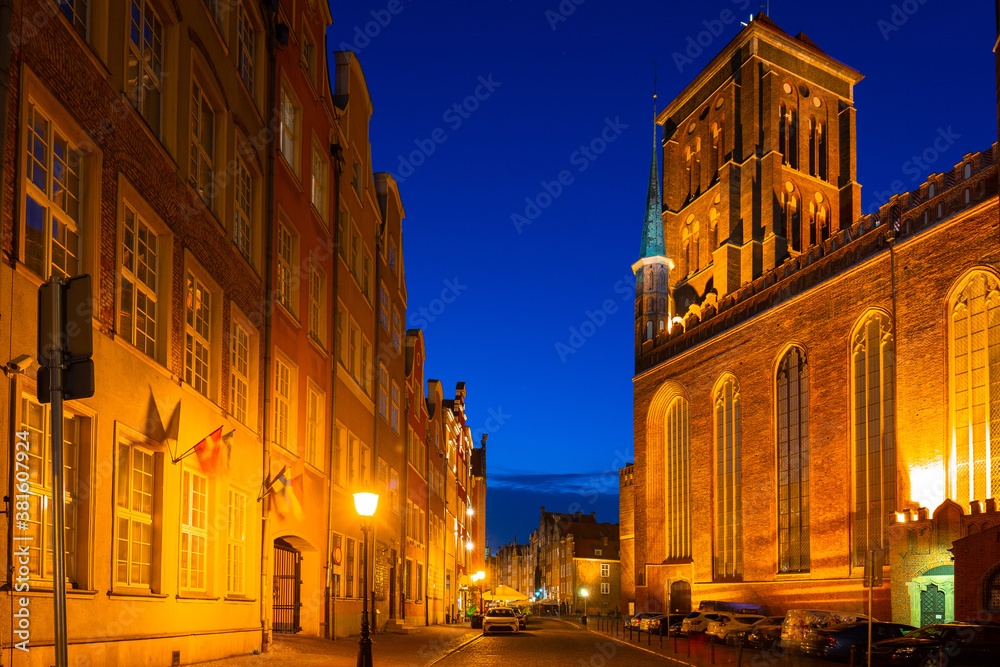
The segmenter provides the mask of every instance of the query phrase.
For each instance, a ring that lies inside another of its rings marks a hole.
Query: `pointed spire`
[[[656,71],[654,67],[654,84],[653,107],[654,114],[653,135],[653,148],[648,187],[644,225],[640,256],[642,258],[666,254],[663,234],[662,211],[659,174],[656,150],[656,94],[655,90],[656,82]]]

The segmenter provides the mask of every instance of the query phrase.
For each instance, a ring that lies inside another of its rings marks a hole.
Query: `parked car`
[[[747,603],[724,601],[702,600],[699,604],[698,611],[730,612],[731,614],[752,615],[764,616],[764,609],[761,605],[754,603]]]
[[[659,614],[656,612],[642,612],[632,616],[625,624],[625,628],[631,628],[634,630],[640,629],[640,624],[643,619],[651,618]]]
[[[759,615],[739,615],[723,613],[719,615],[719,618],[709,623],[706,632],[706,637],[720,641],[725,641],[726,635],[733,631],[745,629],[763,617]]]
[[[721,614],[713,612],[692,611],[687,615],[682,623],[681,634],[688,635],[695,633],[705,632],[710,621],[714,621],[718,619]]]
[[[931,665],[939,667],[943,665],[969,667],[992,667],[1000,663],[1000,626],[992,623],[955,623],[927,625],[902,637],[883,640],[873,644],[870,657],[872,666],[901,667]]]
[[[517,615],[519,623],[519,629],[522,630],[526,629],[527,625],[527,617],[525,613],[521,610],[517,608],[514,608],[515,614]]]
[[[645,619],[641,622],[645,623],[644,631],[654,634],[665,634],[676,633],[685,616],[684,614],[676,613],[672,614],[659,614],[651,618]]]
[[[799,647],[802,652],[829,660],[849,661],[852,651],[860,651],[855,654],[862,657],[867,650],[869,627],[867,622],[837,624],[808,632]],[[871,629],[873,643],[881,640],[901,637],[915,630],[914,626],[904,624],[883,622],[872,622]]]
[[[797,651],[807,635],[811,631],[842,623],[867,621],[869,617],[851,612],[824,610],[791,609],[787,612],[782,630],[780,644],[783,649]]]
[[[491,632],[502,631],[507,631],[516,633],[519,629],[519,620],[514,610],[507,607],[496,607],[487,611],[483,618],[483,636]]]
[[[780,617],[780,621],[776,621],[772,623],[763,622],[750,629],[746,641],[746,646],[761,650],[768,650],[779,646],[781,638],[785,617]]]
[[[726,645],[740,646],[749,647],[749,634],[761,626],[777,626],[778,630],[778,636],[780,639],[780,628],[785,618],[778,616],[761,618],[748,627],[732,631],[725,636]]]

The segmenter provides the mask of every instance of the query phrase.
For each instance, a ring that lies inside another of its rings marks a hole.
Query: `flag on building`
[[[279,516],[284,517],[290,514],[297,520],[301,521],[304,514],[299,498],[302,492],[302,480],[304,468],[302,461],[298,460],[282,468],[272,483],[269,490],[274,493],[274,505]]]
[[[194,451],[200,463],[203,470],[210,473],[214,472],[218,469],[220,464],[223,445],[223,439],[222,428],[221,426],[194,446]]]

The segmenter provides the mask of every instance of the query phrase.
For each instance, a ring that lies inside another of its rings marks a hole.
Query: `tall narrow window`
[[[274,425],[273,440],[277,445],[285,448],[289,448],[289,440],[291,409],[291,368],[280,359],[275,359],[274,398]]]
[[[238,63],[238,73],[252,96],[254,91],[255,33],[244,5],[241,1],[238,10],[238,23],[237,27],[238,39],[237,57]]]
[[[818,151],[818,177],[823,180],[828,180],[827,169],[827,159],[826,136],[823,123],[818,122],[816,128]]]
[[[667,553],[670,559],[690,558],[691,553],[690,477],[689,416],[688,402],[680,397],[675,397],[668,407],[665,420],[666,478],[665,492],[666,504]]]
[[[885,530],[890,517],[895,510],[894,379],[894,341],[890,318],[882,313],[871,313],[855,331],[852,337],[852,365],[851,370],[854,450],[855,504],[853,547],[855,567],[863,566],[866,552],[872,549],[886,548]]]
[[[399,387],[394,380],[391,385],[391,401],[389,422],[395,432],[399,433],[400,394]]]
[[[383,283],[380,287],[380,325],[388,332],[389,330],[389,297],[385,286]]]
[[[782,156],[782,164],[788,164],[788,155],[787,150],[788,148],[787,139],[788,112],[786,107],[783,103],[779,105],[779,113],[778,136],[779,144],[778,149]]]
[[[791,348],[782,359],[776,376],[777,392],[778,520],[778,572],[805,572],[810,570],[809,508],[808,372],[805,356],[800,348]]]
[[[346,544],[345,571],[346,575],[345,597],[350,598],[354,597],[355,561],[355,545],[356,541],[352,538],[346,537]]]
[[[279,223],[277,233],[277,283],[276,300],[288,309],[292,309],[292,235],[284,225]]]
[[[214,168],[215,112],[206,98],[201,87],[196,83],[192,86],[191,107],[190,152],[190,168],[189,177],[202,199],[211,207],[214,199]]]
[[[785,207],[785,220],[786,232],[791,242],[791,246],[795,251],[802,252],[802,237],[801,232],[797,198],[793,195],[788,195]]]
[[[234,176],[235,188],[234,233],[234,243],[239,250],[248,260],[252,258],[251,254],[252,246],[251,242],[253,189],[250,173],[241,159],[236,159],[235,164],[235,172]]]
[[[379,415],[384,419],[388,419],[388,375],[386,367],[380,363],[379,368],[379,384],[378,403]]]
[[[115,583],[121,586],[150,588],[153,556],[154,483],[155,479],[153,452],[137,445],[118,443],[118,476],[116,486],[116,505],[117,537]]]
[[[297,168],[295,160],[298,138],[298,119],[299,113],[298,109],[289,93],[283,88],[280,94],[279,106],[280,118],[279,148],[291,168],[297,173]]]
[[[965,280],[953,298],[951,309],[951,332],[952,406],[954,430],[949,458],[949,497],[967,507],[970,501],[994,498],[1000,495],[1000,369],[1000,284],[995,274],[978,270]]]
[[[211,296],[202,282],[192,274],[188,272],[187,287],[185,340],[185,381],[202,394],[209,395],[210,351]]]
[[[794,169],[798,169],[798,145],[797,122],[797,111],[793,109],[789,111],[788,132],[788,137],[787,142],[789,155],[788,160],[789,166]]]
[[[179,588],[183,590],[206,591],[207,553],[207,517],[208,489],[207,478],[193,471],[185,470],[183,474],[182,494],[180,568]]]
[[[322,468],[322,451],[320,447],[323,437],[323,420],[322,409],[323,401],[320,393],[309,387],[307,391],[307,420],[306,443],[306,460],[318,468]]]
[[[230,365],[231,377],[231,389],[232,415],[243,424],[248,424],[249,368],[249,346],[250,336],[244,328],[236,322],[232,322],[231,361]]]
[[[327,171],[327,165],[323,155],[322,150],[314,144],[311,177],[311,200],[316,209],[319,213],[321,218],[325,221],[327,217],[326,211]]]
[[[14,544],[26,546],[28,554],[28,570],[31,577],[51,580],[53,576],[53,519],[51,507],[52,489],[52,463],[53,449],[49,430],[50,420],[49,406],[37,403],[33,398],[21,395],[21,432],[27,434],[20,442],[27,441],[28,503],[27,528],[20,528],[28,539]],[[77,579],[76,554],[80,504],[78,489],[80,452],[83,433],[83,419],[67,412],[63,416],[63,457],[65,577],[68,582],[75,583]],[[17,468],[24,471],[20,457]],[[18,457],[24,449],[17,447]]]
[[[809,162],[809,174],[813,176],[817,176],[818,160],[818,141],[817,122],[815,118],[810,117],[809,122],[809,127],[808,148],[809,154],[808,158]]]
[[[312,338],[322,344],[323,340],[322,335],[323,314],[325,277],[315,263],[311,263],[309,270],[309,333]]]
[[[80,204],[80,166],[82,157],[56,125],[42,114],[33,104],[29,104],[27,113],[25,206],[24,245],[24,263],[42,277],[48,278],[51,274],[68,277],[79,274],[79,246],[81,217]]]
[[[241,595],[245,593],[246,539],[246,494],[230,489],[229,494],[228,525],[227,573],[227,593],[234,595]]]
[[[156,357],[158,243],[155,233],[126,202],[124,206],[124,217],[122,229],[122,245],[120,317],[120,333],[136,347],[150,357]]]
[[[738,382],[731,376],[722,383],[715,396],[716,472],[716,517],[715,578],[720,579],[732,579],[742,577],[742,513],[741,490],[741,401]]]
[[[137,108],[155,134],[159,135],[160,128],[163,45],[163,30],[162,23],[147,0],[131,0],[129,12],[129,41],[128,46],[126,92],[133,105]]]

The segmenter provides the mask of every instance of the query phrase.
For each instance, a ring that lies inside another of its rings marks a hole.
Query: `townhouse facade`
[[[0,457],[14,499],[19,444],[28,458],[25,521],[3,514],[6,572],[16,573],[13,544],[30,544],[23,582],[8,574],[2,595],[31,599],[31,661],[54,663],[51,445],[48,404],[38,396],[39,369],[35,362],[38,287],[49,278],[90,274],[96,393],[64,404],[63,427],[67,635],[70,659],[179,664],[268,649],[276,631],[332,638],[358,634],[366,592],[375,626],[441,622],[461,606],[457,577],[470,565],[468,514],[456,506],[468,483],[463,385],[450,403],[431,381],[424,396],[422,333],[418,358],[405,346],[406,286],[403,269],[401,196],[391,176],[373,171],[367,128],[374,109],[359,61],[353,52],[326,57],[326,34],[333,20],[327,3],[187,2],[103,0],[88,3],[17,0],[12,7],[12,38],[0,43],[0,62],[11,64],[0,97],[3,130],[0,343],[19,364],[2,366],[8,382],[0,396],[0,428],[10,444]],[[380,493],[368,557],[352,494],[363,489]],[[422,499],[413,526],[406,521],[410,495]],[[0,626],[14,623],[9,603],[0,610]]]

